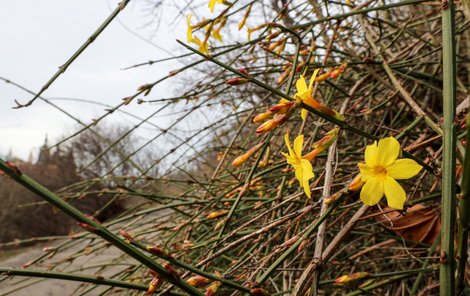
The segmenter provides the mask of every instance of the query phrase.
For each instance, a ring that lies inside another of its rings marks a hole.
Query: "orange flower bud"
[[[299,73],[303,68],[305,64],[305,62],[301,62],[297,65],[296,69],[296,73]]]
[[[218,211],[212,212],[206,217],[209,219],[214,219],[227,214],[230,211],[226,210],[222,210]]]
[[[263,133],[268,132],[272,130],[278,126],[284,123],[289,117],[288,118],[287,114],[278,114],[272,119],[267,121],[260,126],[256,129],[256,133]]]
[[[249,79],[241,77],[237,77],[229,79],[226,82],[226,84],[233,86],[246,84],[247,83],[249,82]]]
[[[232,166],[236,167],[240,166],[244,163],[252,156],[262,147],[264,143],[260,143],[255,146],[251,148],[244,154],[238,157],[232,162]]]
[[[319,82],[327,80],[330,76],[333,71],[333,69],[329,69],[328,71],[320,75],[319,75],[315,78],[315,82]]]
[[[288,68],[281,74],[277,80],[277,84],[280,85],[287,79],[291,71],[291,67]]]
[[[341,73],[342,72],[338,70],[334,70],[331,74],[330,77],[333,79],[337,78]]]
[[[339,128],[335,128],[328,132],[327,132],[323,138],[313,144],[313,147],[322,149],[323,151],[330,147],[336,139],[338,135],[339,131]]]
[[[204,295],[207,296],[214,296],[218,288],[221,284],[220,280],[219,281],[213,282],[206,290]]]
[[[275,51],[275,54],[276,52],[279,56],[284,50],[287,42],[287,39],[283,39],[282,41]]]
[[[273,114],[272,112],[268,110],[269,111],[267,111],[263,113],[261,113],[254,117],[253,122],[255,123],[263,121],[268,118]]]
[[[265,122],[256,129],[256,133],[263,133],[268,132],[272,130],[276,127],[275,122],[274,124],[273,119],[272,119]]]
[[[266,37],[267,40],[271,40],[277,38],[280,34],[281,33],[283,32],[281,30],[270,34]]]
[[[362,179],[361,175],[359,174],[355,176],[355,177],[351,182],[348,188],[349,191],[356,191],[360,190],[365,183]]]
[[[279,40],[271,44],[268,48],[269,51],[273,51],[284,42],[284,39],[280,40]]]
[[[369,273],[367,272],[358,272],[356,273],[351,274],[347,275],[344,275],[336,279],[335,282],[336,285],[346,284],[352,281],[358,280],[369,276]]]
[[[285,114],[289,112],[290,112],[297,102],[295,101],[291,101],[287,102],[282,102],[275,105],[269,108],[269,112],[270,111],[275,114]]]
[[[201,276],[197,275],[199,276],[194,276],[188,279],[188,280],[185,282],[191,286],[199,288],[199,287],[203,287],[209,284],[210,282],[210,280],[202,276]]]
[[[346,61],[345,63],[344,63],[339,67],[333,71],[332,72],[330,76],[330,77],[334,79],[338,77],[343,73],[346,68],[348,64]]]

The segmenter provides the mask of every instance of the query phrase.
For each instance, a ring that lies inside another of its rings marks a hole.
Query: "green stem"
[[[441,248],[440,283],[440,296],[454,295],[454,236],[455,214],[455,190],[456,134],[454,121],[455,115],[455,104],[456,88],[455,31],[454,8],[453,1],[445,1],[442,11],[443,72],[443,154],[442,177],[442,205]]]
[[[148,289],[147,285],[139,284],[116,280],[110,279],[106,279],[100,276],[95,276],[79,275],[70,273],[62,272],[54,272],[38,270],[32,270],[9,268],[0,267],[0,275],[9,276],[19,276],[32,277],[45,278],[65,280],[81,282],[92,283],[97,285],[101,285],[124,288],[128,289],[146,291]]]

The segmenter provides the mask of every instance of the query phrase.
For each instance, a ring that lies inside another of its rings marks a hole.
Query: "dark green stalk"
[[[455,295],[454,274],[455,267],[454,258],[454,244],[455,208],[455,198],[456,140],[456,131],[454,122],[455,114],[456,81],[455,38],[455,31],[454,6],[453,1],[444,1],[442,8],[442,32],[443,54],[443,154],[442,177],[442,213],[440,269],[440,295],[443,296]]]
[[[147,291],[148,287],[145,285],[110,279],[106,279],[100,276],[93,276],[81,275],[63,272],[54,272],[39,270],[30,270],[24,269],[6,268],[0,267],[0,275],[9,276],[18,276],[33,277],[55,279],[83,282],[90,283],[98,285],[102,285],[129,289],[136,290]]]
[[[77,221],[87,226],[89,230],[107,241],[124,252],[160,275],[164,279],[185,291],[191,295],[203,295],[199,290],[189,285],[181,279],[174,276],[163,267],[150,258],[133,247],[129,244],[112,233],[99,223],[94,220],[89,218],[77,209],[66,202],[49,190],[41,185],[31,178],[22,173],[15,168],[10,166],[1,159],[0,160],[0,170],[4,172],[17,182],[36,194],[63,212]]]

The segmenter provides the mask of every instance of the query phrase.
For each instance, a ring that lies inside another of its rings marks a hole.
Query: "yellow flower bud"
[[[230,211],[226,210],[221,210],[219,211],[212,212],[206,217],[209,219],[214,219],[224,215],[228,213]]]
[[[268,132],[274,129],[278,126],[284,123],[288,118],[287,114],[278,114],[272,119],[267,121],[260,126],[256,129],[256,133],[263,133]]]
[[[344,275],[340,277],[335,280],[335,284],[338,285],[346,284],[352,281],[358,280],[369,276],[369,273],[367,272],[359,272],[351,274],[347,275]]]
[[[282,102],[275,105],[269,108],[269,112],[270,111],[275,114],[285,114],[291,111],[294,106],[295,106],[297,102],[295,101],[289,101],[287,102]]]
[[[272,112],[268,110],[268,111],[259,114],[254,117],[253,122],[255,123],[263,121],[268,118],[272,116],[273,114]]]
[[[197,287],[202,287],[208,285],[210,282],[210,280],[202,276],[201,276],[197,275],[199,276],[194,276],[190,278],[186,281],[190,286]]]
[[[252,156],[262,147],[264,143],[260,143],[255,146],[251,148],[244,154],[238,157],[232,162],[232,166],[236,167],[240,166],[244,163]]]
[[[207,296],[214,296],[218,288],[221,284],[221,282],[217,281],[215,282],[213,282],[206,290],[204,295]]]
[[[147,292],[147,295],[149,295],[153,293],[161,286],[163,282],[160,278],[156,277],[155,276],[149,284]]]
[[[238,30],[241,30],[246,23],[248,17],[249,17],[253,4],[250,4],[245,12],[243,19],[239,22],[238,26]]]
[[[355,176],[355,177],[351,182],[348,188],[349,191],[356,191],[360,190],[365,183],[362,179],[361,175],[359,174]]]

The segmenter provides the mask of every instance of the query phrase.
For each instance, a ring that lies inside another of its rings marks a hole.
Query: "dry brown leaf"
[[[437,236],[441,226],[440,216],[438,212],[434,209],[418,204],[407,210],[406,214],[402,215],[401,213],[390,208],[385,208],[382,215],[378,215],[375,219],[379,222],[386,228],[393,231],[408,240],[430,244],[433,243]]]

